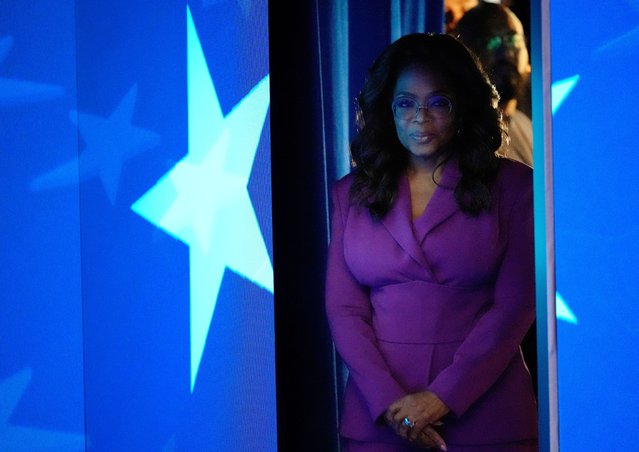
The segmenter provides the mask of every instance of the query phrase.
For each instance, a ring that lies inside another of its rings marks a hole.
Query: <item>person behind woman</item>
[[[342,404],[340,431],[345,451],[400,451],[432,447],[450,451],[537,451],[536,405],[531,378],[521,356],[520,343],[535,317],[532,199],[532,171],[528,166],[496,155],[505,130],[498,108],[498,95],[466,47],[451,35],[416,33],[397,39],[374,60],[358,99],[358,132],[351,144],[352,170],[332,187],[331,233],[326,274],[326,311],[334,343],[349,372]]]

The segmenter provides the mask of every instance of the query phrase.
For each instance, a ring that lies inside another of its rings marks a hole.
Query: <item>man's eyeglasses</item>
[[[447,117],[452,113],[453,107],[451,99],[443,95],[435,95],[428,98],[425,105],[420,105],[414,98],[403,96],[393,99],[392,108],[395,118],[402,120],[412,120],[416,118],[420,110],[424,110],[436,118],[442,119]]]
[[[518,49],[522,48],[525,44],[525,40],[523,36],[519,34],[513,33],[507,33],[509,34],[497,35],[485,39],[485,48],[489,51],[495,51],[504,46],[511,49]]]

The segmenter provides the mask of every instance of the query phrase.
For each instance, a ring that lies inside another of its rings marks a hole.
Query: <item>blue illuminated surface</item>
[[[558,290],[573,310],[578,322],[558,322],[557,327],[557,357],[560,450],[568,452],[590,450],[637,450],[635,429],[639,423],[637,382],[639,378],[639,356],[636,344],[639,337],[639,281],[636,270],[639,265],[639,223],[635,220],[639,197],[639,187],[636,166],[636,107],[639,102],[639,81],[635,68],[639,58],[639,5],[636,1],[617,0],[603,3],[588,2],[577,8],[568,2],[554,2],[550,10],[552,74],[553,78],[553,165],[556,279]]]
[[[122,0],[69,2],[5,2],[0,17],[0,110],[3,138],[0,142],[0,229],[4,242],[0,262],[0,451],[210,451],[277,451],[273,297],[267,2],[220,0],[209,4],[169,2],[154,3],[152,15],[147,4]],[[252,417],[240,436],[232,419],[243,419],[248,412]]]
[[[35,191],[70,186],[97,176],[101,181],[111,204],[115,204],[123,163],[128,160],[160,144],[160,138],[158,134],[132,125],[132,120],[137,94],[137,86],[133,86],[124,97],[112,113],[106,118],[85,113],[70,111],[71,122],[78,127],[82,137],[86,143],[86,147],[79,156],[35,178],[31,184],[31,189]]]
[[[223,115],[216,91],[190,11],[187,11],[188,105],[188,154],[131,206],[132,210],[170,235],[189,246],[190,280],[191,391],[194,388],[225,269],[229,269],[272,293],[273,289],[273,267],[251,201],[247,187],[269,104],[269,76],[264,77],[227,115]]]
[[[64,89],[58,86],[47,84],[38,83],[31,81],[11,79],[0,76],[0,107],[17,105],[30,103],[57,98],[64,94]],[[0,67],[8,55],[13,45],[13,39],[10,35],[0,38]]]
[[[28,187],[35,174],[54,162],[76,154],[77,133],[67,119],[69,108],[75,107],[75,42],[71,40],[73,3],[58,2],[49,9],[46,0],[41,2],[2,2],[0,17],[0,208],[2,212],[0,222],[0,361],[0,451],[69,451],[84,450],[85,442],[84,434],[81,335],[77,333],[80,323],[78,213],[77,194],[72,191],[36,195]]]
[[[32,374],[31,369],[26,369],[10,377],[0,381],[0,449],[4,451],[19,452],[27,452],[51,450],[60,451],[75,451],[84,450],[85,444],[84,436],[80,435],[30,427],[24,427],[10,423],[11,416],[30,383]]]
[[[247,16],[250,13],[252,0],[235,0],[235,2],[241,10],[243,15]],[[202,0],[202,5],[206,8],[215,5],[222,5],[226,2],[223,0]]]

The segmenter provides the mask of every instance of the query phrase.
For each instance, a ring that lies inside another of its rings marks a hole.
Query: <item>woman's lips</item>
[[[410,135],[412,139],[419,143],[425,144],[431,141],[433,137],[433,134],[429,133],[414,133]]]

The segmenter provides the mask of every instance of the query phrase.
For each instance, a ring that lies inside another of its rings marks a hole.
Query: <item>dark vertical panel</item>
[[[349,95],[352,100],[351,114],[354,119],[355,107],[354,100],[362,87],[369,67],[380,52],[390,43],[391,35],[390,25],[391,21],[390,10],[390,0],[354,0],[349,3],[349,61],[350,77]],[[351,137],[355,130],[355,124],[351,121]]]
[[[350,96],[348,83],[350,70],[349,51],[350,26],[349,6],[347,2],[333,1],[318,3],[318,11],[321,77],[323,89],[322,103],[323,107],[323,133],[327,158],[327,176],[329,184],[350,169],[350,163],[348,155],[348,143],[350,136],[349,124],[351,123],[353,102]]]
[[[325,316],[323,294],[327,238],[326,186],[322,126],[322,103],[317,28],[317,12],[312,2],[274,3],[269,4],[271,95],[272,173],[276,349],[278,409],[278,445],[281,452],[302,450],[328,452],[337,449],[335,409],[334,360],[332,345]]]
[[[425,32],[444,32],[444,0],[435,1],[431,0],[426,0],[426,15]]]

